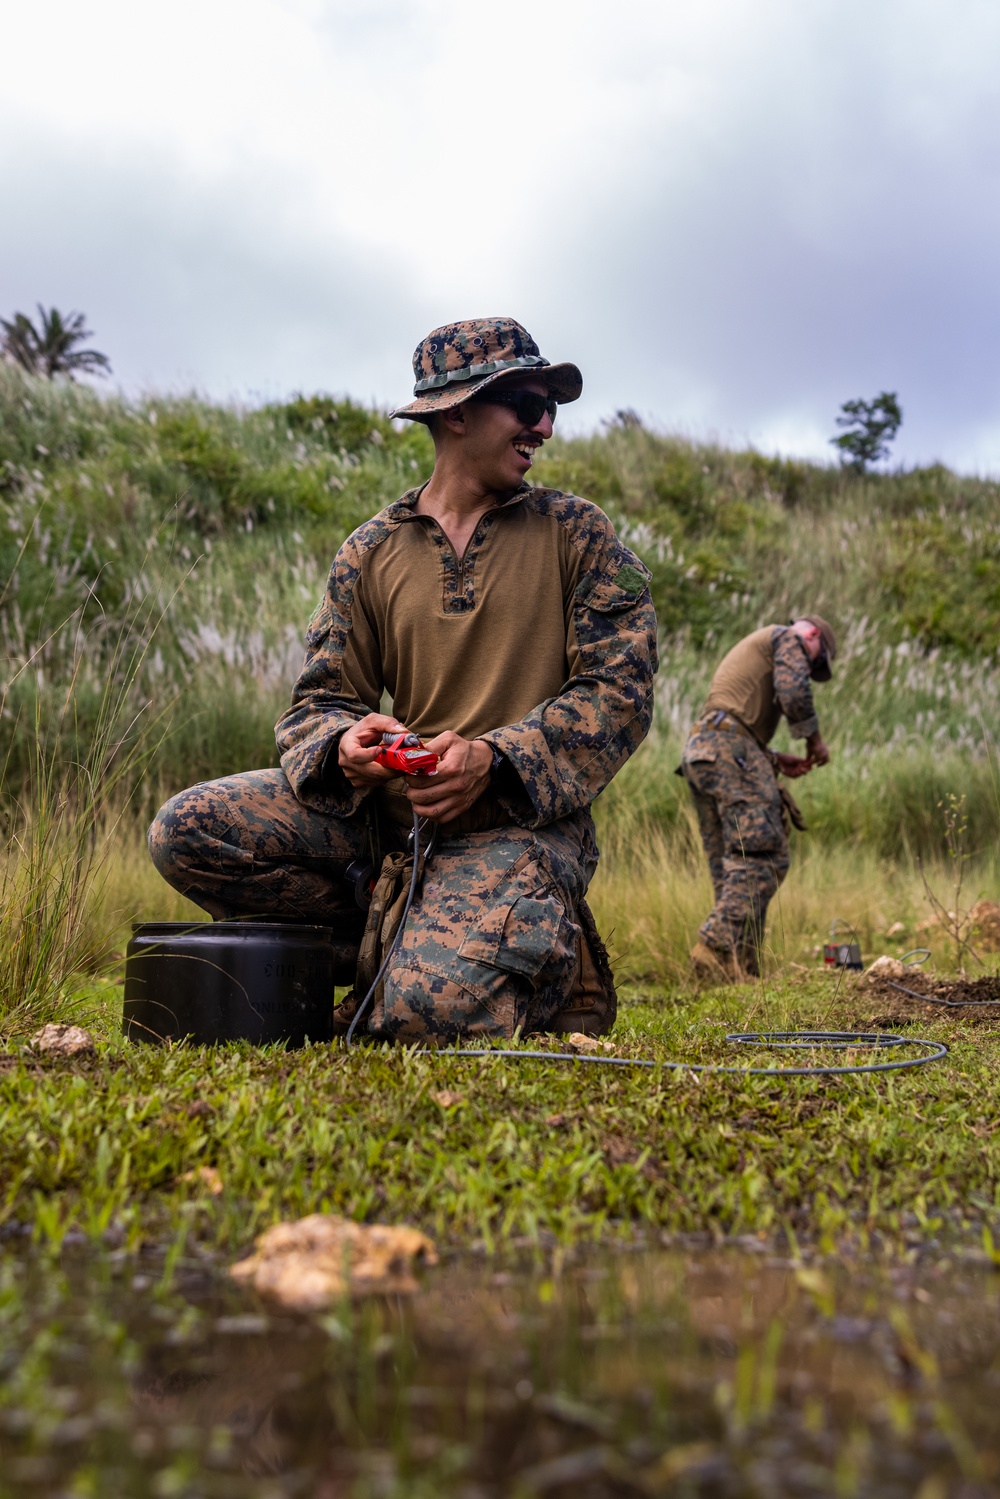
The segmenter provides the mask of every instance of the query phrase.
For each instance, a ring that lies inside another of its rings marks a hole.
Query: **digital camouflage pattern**
[[[714,908],[699,931],[705,945],[722,954],[735,953],[745,972],[758,974],[768,906],[787,872],[790,863],[787,831],[778,783],[769,755],[730,719],[723,719],[723,726],[713,727],[714,715],[696,725],[683,750],[682,769],[691,791],[710,870],[715,898]]]
[[[153,863],[168,883],[217,919],[276,916],[306,922],[337,923],[349,916],[356,925],[361,915],[344,877],[348,865],[366,855],[366,819],[341,819],[324,816],[295,798],[281,769],[266,769],[238,774],[194,786],[173,797],[160,809],[149,831],[148,842]],[[402,847],[407,833],[388,825],[381,838]]]
[[[811,661],[798,635],[786,626],[766,626],[748,635],[728,652],[714,674],[702,716],[693,728],[683,752],[681,769],[690,786],[713,883],[715,906],[700,930],[701,940],[718,954],[735,955],[744,971],[758,974],[768,906],[789,868],[787,817],[768,745],[783,715],[793,736],[807,738],[820,729],[811,690]]]
[[[558,1012],[571,1003],[578,1014],[584,892],[597,860],[591,834],[583,819],[567,819],[555,827],[534,832],[509,827],[441,840],[428,861],[415,903],[372,1009],[360,1022],[370,1035],[386,1040],[451,1042],[460,1037],[510,1038],[518,1027],[524,1033],[558,1028]],[[610,981],[603,995],[592,996],[594,1031],[606,1030],[615,1018],[615,989]],[[387,927],[383,950],[388,948],[395,926]],[[593,924],[587,911],[584,920],[593,938]],[[399,872],[402,892],[408,871]],[[588,1028],[583,1017],[573,1027]]]
[[[510,1039],[518,1026],[524,1031],[572,1029],[601,1033],[614,1022],[616,1001],[609,965],[583,896],[598,860],[589,817],[579,814],[536,832],[509,827],[441,841],[424,868],[422,883],[376,1005],[358,1028],[375,1038],[445,1042],[464,1035]],[[345,879],[347,865],[364,854],[367,836],[364,816],[337,819],[298,802],[282,771],[265,769],[194,786],[165,804],[150,829],[149,842],[155,865],[171,885],[217,918],[244,916],[326,922],[361,933],[353,889]],[[405,842],[405,830],[388,827],[383,832],[398,851]]]
[[[596,505],[570,494],[523,485],[505,504],[530,506],[555,518],[565,529],[582,562],[572,604],[572,627],[580,667],[559,693],[536,706],[518,722],[485,731],[481,735],[504,754],[514,774],[515,793],[499,797],[508,815],[520,825],[534,829],[588,808],[649,731],[653,708],[652,679],[657,667],[655,616],[648,588],[649,573],[637,556],[619,542],[606,515]],[[366,551],[377,546],[410,517],[420,491],[416,488],[351,534],[337,553],[323,600],[308,629],[306,662],[293,690],[291,706],[275,726],[282,766],[297,797],[317,810],[341,817],[357,812],[364,794],[351,786],[336,763],[336,745],[344,731],[371,710],[345,689],[341,665],[351,625],[354,592]],[[530,619],[526,617],[526,647],[530,645]]]
[[[541,355],[537,344],[518,322],[508,317],[465,320],[435,329],[417,346],[413,358],[415,400],[392,411],[392,417],[419,418],[464,402],[489,384],[513,374],[538,371],[547,384],[551,396],[560,404],[577,399],[582,391],[582,377],[578,368],[569,362],[553,365]]]
[[[807,738],[820,728],[814,704],[811,682],[812,664],[800,639],[792,629],[776,626],[773,647],[773,683],[775,699],[788,724],[789,731],[793,738]]]

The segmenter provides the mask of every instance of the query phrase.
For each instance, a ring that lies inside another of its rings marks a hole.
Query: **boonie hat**
[[[813,679],[819,681],[829,681],[833,673],[830,664],[837,656],[837,646],[835,634],[830,624],[819,615],[800,615],[793,619],[792,624],[802,621],[812,624],[820,633],[825,651],[825,660],[821,658],[812,664],[810,674]]]
[[[537,371],[542,373],[551,397],[559,403],[573,402],[581,395],[583,380],[578,367],[571,363],[550,364],[540,353],[537,345],[521,324],[510,318],[497,317],[462,321],[437,328],[424,339],[413,354],[414,400],[391,411],[390,416],[419,420],[435,412],[454,407],[480,393],[484,388],[515,373]]]

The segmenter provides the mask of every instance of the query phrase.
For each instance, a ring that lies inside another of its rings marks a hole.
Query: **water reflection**
[[[1000,1437],[996,1418],[1000,1381],[1000,1308],[992,1269],[943,1261],[935,1268],[825,1270],[736,1251],[647,1252],[505,1268],[455,1258],[428,1274],[417,1297],[341,1305],[323,1318],[280,1316],[213,1276],[186,1279],[168,1293],[131,1271],[115,1280],[92,1263],[58,1275],[7,1257],[5,1353],[0,1386],[0,1493],[182,1495],[451,1496],[480,1499],[504,1495],[858,1495],[969,1499],[1000,1493]]]

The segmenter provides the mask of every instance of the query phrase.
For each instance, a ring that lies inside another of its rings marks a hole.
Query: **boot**
[[[760,967],[757,944],[750,944],[742,947],[738,955],[739,964],[747,978],[751,979],[760,977]]]
[[[690,953],[690,959],[696,978],[704,982],[716,985],[747,982],[748,976],[741,967],[735,952],[716,950],[711,948],[699,938]]]

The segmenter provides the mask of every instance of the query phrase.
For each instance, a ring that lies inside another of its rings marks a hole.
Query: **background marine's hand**
[[[407,795],[413,807],[422,816],[438,822],[448,822],[467,810],[489,786],[493,753],[490,744],[483,740],[468,740],[451,731],[447,731],[425,742],[425,747],[440,756],[435,775],[406,777]]]
[[[830,752],[818,731],[808,737],[806,741],[806,747],[809,758],[815,766],[823,766],[829,763]]]
[[[811,758],[803,758],[790,753],[776,752],[774,756],[777,770],[788,778],[798,778],[808,773],[813,767],[813,762]]]
[[[369,790],[394,778],[397,773],[373,762],[383,734],[405,732],[404,726],[393,717],[378,713],[370,713],[360,720],[342,735],[338,749],[338,763],[351,785],[356,788]]]

